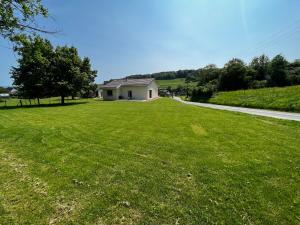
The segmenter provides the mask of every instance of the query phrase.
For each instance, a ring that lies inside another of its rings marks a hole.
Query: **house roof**
[[[113,80],[103,85],[98,86],[101,88],[118,88],[122,86],[148,86],[153,80],[154,82],[154,78],[147,78],[145,79],[119,79]]]

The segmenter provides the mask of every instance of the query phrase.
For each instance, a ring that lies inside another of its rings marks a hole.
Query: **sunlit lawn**
[[[300,178],[300,123],[292,122],[208,109],[186,105],[169,99],[161,99],[151,102],[106,102],[90,100],[83,104],[49,107],[20,108],[0,109],[0,224],[299,224]]]

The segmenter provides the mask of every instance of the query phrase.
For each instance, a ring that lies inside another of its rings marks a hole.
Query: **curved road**
[[[300,113],[293,113],[276,111],[260,109],[247,108],[241,107],[218,105],[206,103],[191,102],[185,101],[181,99],[178,97],[174,97],[174,99],[183,103],[187,104],[192,105],[209,108],[237,112],[244,113],[261,116],[270,117],[280,119],[296,121],[300,121]]]

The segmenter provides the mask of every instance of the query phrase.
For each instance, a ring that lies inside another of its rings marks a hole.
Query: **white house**
[[[121,79],[113,80],[99,87],[102,92],[103,101],[104,100],[115,100],[119,99],[140,100],[148,100],[158,98],[158,86],[155,80],[155,79],[150,78],[148,79]]]

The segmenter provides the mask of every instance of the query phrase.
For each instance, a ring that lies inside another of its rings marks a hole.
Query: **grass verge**
[[[293,87],[273,88],[268,88],[248,90],[243,90],[228,92],[220,92],[211,98],[205,102],[216,104],[237,106],[246,107],[266,109],[272,109],[276,110],[296,112],[300,112],[300,86],[291,86]]]

